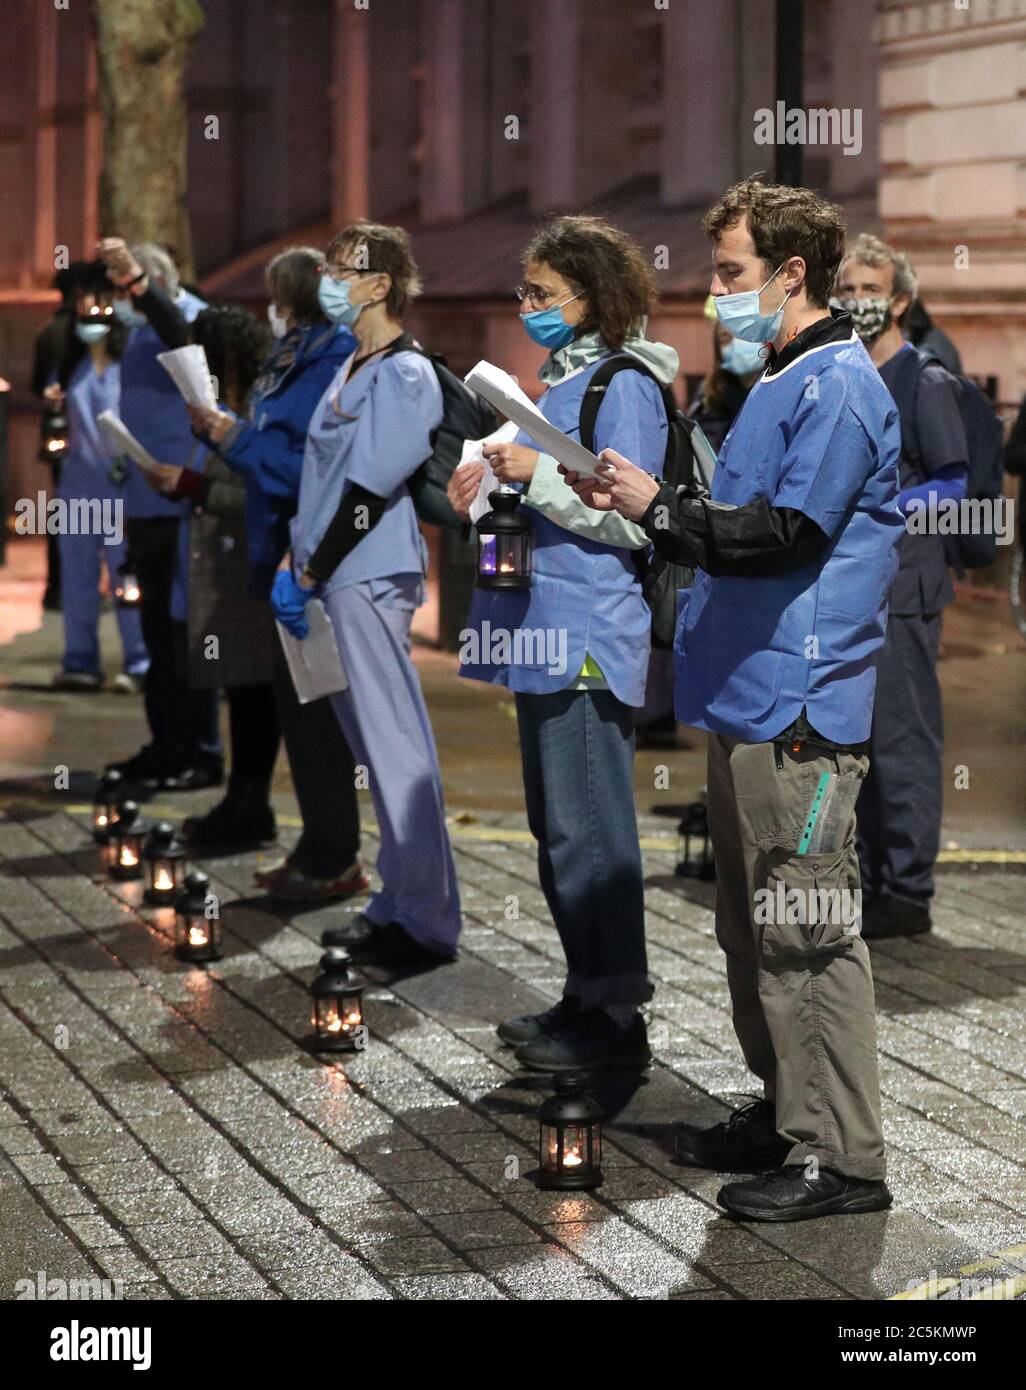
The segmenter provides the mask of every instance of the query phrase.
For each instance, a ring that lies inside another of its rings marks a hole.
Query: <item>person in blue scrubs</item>
[[[423,599],[426,550],[406,481],[432,452],[434,433],[443,419],[442,393],[434,367],[403,329],[402,314],[420,286],[408,236],[401,228],[361,222],[344,229],[328,246],[319,293],[325,315],[351,329],[356,343],[314,412],[309,429],[296,515],[291,525],[292,551],[275,579],[271,598],[279,620],[300,638],[308,634],[305,604],[315,595],[324,599],[349,687],[330,698],[348,743],[370,783],[382,842],[376,867],[382,883],[363,913],[323,934],[324,944],[346,946],[356,958],[391,965],[433,966],[455,959],[461,923],[459,892],[445,818],[443,791],[433,732],[409,650],[412,615]]]
[[[662,484],[617,451],[608,451],[604,479],[569,479],[580,495],[640,523],[664,558],[697,567],[693,588],[680,591],[675,647],[677,715],[683,722],[709,731],[709,821],[717,870],[716,932],[726,958],[734,1024],[746,1061],[764,1086],[764,1096],[709,1130],[682,1127],[677,1150],[685,1163],[762,1175],[723,1187],[717,1201],[735,1217],[778,1221],[882,1210],[889,1205],[881,1122],[872,976],[868,948],[859,933],[860,890],[854,806],[867,769],[876,672],[904,520],[898,506],[899,427],[896,408],[846,313],[831,313],[827,305],[844,248],[844,213],[809,190],[762,183],[757,177],[730,188],[704,219],[713,248],[713,293],[721,323],[738,338],[769,345],[768,363],[726,436],[708,496]]]
[[[576,529],[572,509],[553,516],[546,506],[553,491],[567,495],[554,460],[522,432],[512,444],[485,446],[497,478],[522,488],[535,534],[531,589],[474,592],[460,675],[506,686],[515,693],[529,825],[538,843],[539,878],[566,957],[567,976],[561,1001],[545,1012],[505,1020],[497,1029],[524,1066],[543,1071],[644,1065],[651,1059],[641,1007],[652,995],[645,944],[643,871],[633,804],[634,713],[645,701],[651,626],[634,552],[648,540],[634,525]],[[585,394],[598,368],[619,353],[635,365],[614,375],[606,388],[595,423],[595,448],[622,448],[659,476],[667,448],[668,425],[662,390],[673,383],[679,366],[674,349],[644,339],[645,324],[654,296],[652,277],[641,251],[625,234],[594,217],[559,217],[535,237],[524,252],[520,310],[524,330],[550,353],[539,373],[546,389],[537,403],[545,418],[576,438]],[[464,510],[480,479],[480,470],[460,470],[449,493]],[[509,655],[494,646],[499,634],[508,634]],[[543,634],[546,647],[523,640],[528,633]]]
[[[127,780],[149,787],[188,790],[217,785],[223,780],[223,763],[218,726],[218,698],[215,690],[191,690],[178,663],[171,610],[172,589],[184,504],[155,493],[134,463],[128,461],[124,487],[129,553],[140,583],[142,624],[150,660],[143,695],[152,741],[132,757],[113,764]],[[195,461],[197,446],[182,397],[157,357],[161,352],[187,344],[190,324],[206,304],[180,287],[176,269],[164,249],[148,243],[130,250],[120,238],[111,237],[99,243],[109,279],[118,290],[113,309],[129,331],[121,364],[121,416],[126,426],[158,463],[182,467]]]
[[[954,600],[944,535],[905,533],[899,551],[899,570],[890,594],[887,639],[877,659],[877,699],[874,711],[869,770],[859,798],[859,853],[864,900],[863,935],[868,939],[921,934],[930,930],[935,864],[940,845],[943,792],[943,707],[937,669],[943,609]],[[941,363],[914,348],[902,335],[907,311],[918,289],[909,259],[872,235],[862,235],[854,242],[838,276],[836,304],[852,313],[855,328],[897,405],[902,423],[899,506],[904,510],[961,502],[967,493],[969,447],[961,410],[959,382]]]
[[[104,410],[118,411],[120,392],[120,356],[125,336],[112,311],[112,292],[101,261],[84,268],[84,276],[74,295],[64,351],[56,381],[47,388],[47,399],[62,400],[68,421],[68,445],[56,495],[69,506],[69,518],[79,515],[75,504],[90,503],[89,530],[78,535],[64,529],[58,537],[65,644],[62,668],[53,679],[55,687],[65,689],[99,689],[103,683],[100,659],[99,634],[101,569],[105,567],[111,591],[126,554],[122,490],[111,475],[114,462],[95,422]],[[116,680],[116,688],[135,691],[149,664],[138,611],[119,607],[116,614],[123,651],[123,669]]]

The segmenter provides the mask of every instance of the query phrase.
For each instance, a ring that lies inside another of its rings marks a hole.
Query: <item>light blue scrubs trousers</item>
[[[100,597],[99,588],[101,565],[105,562],[112,590],[120,566],[127,553],[127,545],[106,545],[98,535],[62,535],[58,537],[61,565],[61,596],[63,613],[65,646],[63,668],[66,672],[101,674],[99,639]],[[144,675],[149,663],[138,610],[117,608],[116,613],[123,651],[123,670],[131,675]]]
[[[377,924],[398,923],[407,934],[432,951],[455,957],[461,922],[459,891],[445,818],[442,782],[433,732],[416,671],[409,655],[411,618],[419,602],[422,577],[417,574],[362,581],[327,594],[323,600],[332,622],[349,688],[330,699],[357,764],[366,766],[382,842],[376,866],[383,886],[371,899],[364,916]]]

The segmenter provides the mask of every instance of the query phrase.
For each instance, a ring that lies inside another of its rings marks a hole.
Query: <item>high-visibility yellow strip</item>
[[[466,825],[450,819],[448,825],[452,838],[472,841],[531,844],[535,840],[530,831],[484,825]],[[937,858],[940,863],[984,864],[1026,864],[1026,850],[941,850]],[[671,834],[641,837],[639,843],[643,850],[676,854],[679,845],[678,836]],[[147,803],[142,809],[147,815],[156,816],[174,821],[185,818],[181,809]],[[288,815],[277,815],[279,824],[292,828],[302,828],[302,818]],[[85,814],[91,812],[92,804],[73,804],[62,808],[72,814]],[[53,802],[23,803],[44,811],[55,809]],[[374,822],[364,822],[365,828],[372,833],[377,833],[378,828]]]
[[[1018,1245],[999,1252],[980,1261],[960,1267],[956,1278],[949,1276],[929,1281],[915,1288],[890,1296],[887,1301],[931,1301],[939,1299],[942,1294],[960,1286],[964,1279],[983,1272],[1002,1269],[1010,1263],[1020,1263],[1026,1259],[1026,1245]],[[966,1295],[961,1301],[1013,1300],[1026,1292],[1026,1273],[1018,1275],[1010,1275],[994,1281],[986,1288]]]

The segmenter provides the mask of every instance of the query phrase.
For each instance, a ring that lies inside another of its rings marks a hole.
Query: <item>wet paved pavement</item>
[[[667,1155],[671,1122],[713,1122],[752,1087],[731,1030],[721,955],[713,937],[710,890],[674,879],[671,821],[644,814],[651,964],[658,981],[651,1028],[658,1065],[594,1087],[606,1114],[603,1187],[592,1195],[544,1194],[534,1186],[538,1105],[549,1082],[523,1077],[492,1031],[497,1018],[552,1001],[561,986],[559,951],[540,893],[509,754],[513,731],[505,699],[488,692],[489,746],[505,751],[477,771],[493,785],[474,810],[450,787],[454,841],[467,917],[461,958],[455,966],[400,978],[366,971],[370,1043],[364,1053],[332,1062],[308,1051],[308,985],[317,967],[319,932],[340,910],[282,911],[251,887],[257,854],[204,860],[222,904],[226,958],[207,968],[182,965],[171,953],[167,910],[141,908],[139,887],[101,877],[87,830],[83,771],[133,743],[141,718],[134,700],[5,690],[0,705],[7,768],[0,843],[0,1297],[11,1297],[18,1279],[120,1279],[126,1298],[480,1298],[881,1299],[938,1278],[1001,1279],[1004,1297],[1026,1290],[1026,945],[1021,874],[950,866],[942,876],[933,935],[874,948],[893,1211],[773,1228],[725,1221],[714,1206],[719,1176],[676,1166]],[[432,656],[421,665],[444,747],[458,740],[454,717],[432,693],[451,667]],[[698,749],[670,756],[677,798],[698,787]],[[69,791],[50,791],[33,773],[64,760],[74,773]],[[214,797],[160,794],[155,803],[180,816]],[[1024,847],[1010,822],[1002,843]],[[466,754],[456,776],[474,780]],[[279,806],[294,806],[284,783]]]

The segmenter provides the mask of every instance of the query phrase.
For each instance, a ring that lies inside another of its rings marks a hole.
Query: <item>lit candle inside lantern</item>
[[[195,946],[202,946],[207,944],[208,938],[208,934],[205,928],[194,924],[190,926],[188,933],[189,944]]]
[[[139,859],[131,847],[127,845],[121,846],[120,860],[120,864],[125,867],[133,867],[139,863]]]
[[[156,873],[154,883],[154,889],[161,891],[167,891],[174,887],[174,881],[172,877],[165,868],[160,867]]]
[[[563,1163],[563,1167],[573,1167],[578,1166],[583,1162],[583,1158],[580,1149],[575,1146],[564,1152]]]

